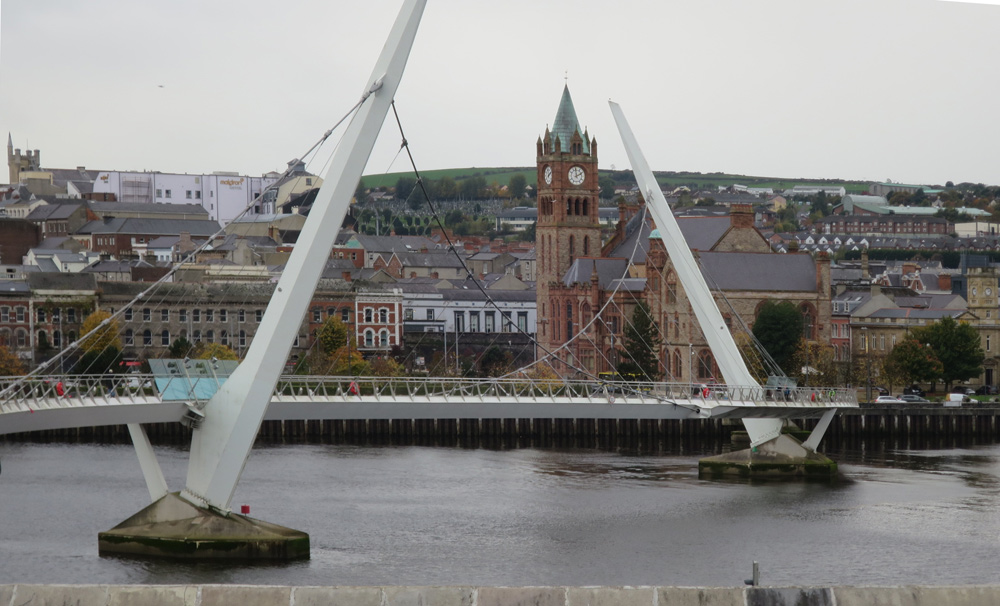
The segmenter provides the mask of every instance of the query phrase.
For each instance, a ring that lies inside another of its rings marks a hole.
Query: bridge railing
[[[501,379],[479,378],[345,377],[285,375],[276,384],[275,398],[317,397],[330,400],[363,398],[386,399],[400,398],[445,400],[558,398],[579,399],[612,403],[621,400],[653,404],[680,401],[698,406],[743,405],[761,405],[819,407],[857,407],[856,390],[849,388],[802,387],[786,389],[770,389],[759,386],[712,385],[668,382],[637,382],[511,378]],[[154,375],[130,374],[33,377],[9,377],[0,379],[0,406],[5,411],[93,404],[116,404],[147,401],[161,397]],[[167,380],[184,382],[183,378],[175,377]],[[192,394],[191,402],[199,403]]]

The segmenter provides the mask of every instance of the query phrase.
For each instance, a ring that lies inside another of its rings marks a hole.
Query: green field
[[[802,179],[737,175],[719,173],[675,172],[655,172],[658,181],[665,189],[685,185],[694,189],[715,189],[719,186],[729,186],[737,183],[745,186],[772,188],[776,190],[788,189],[798,185],[809,185],[844,186],[848,193],[859,193],[866,190],[869,183],[860,181],[845,181],[833,179]],[[438,180],[444,177],[449,177],[457,181],[473,177],[484,177],[488,184],[496,183],[502,185],[506,185],[514,174],[524,175],[527,183],[533,187],[537,185],[537,173],[534,167],[475,168],[471,167],[423,171],[422,176],[427,179]],[[414,177],[409,171],[376,175],[365,175],[362,180],[365,188],[394,187],[400,177]],[[600,170],[600,177],[611,177],[620,183],[635,183],[630,171],[620,171]]]

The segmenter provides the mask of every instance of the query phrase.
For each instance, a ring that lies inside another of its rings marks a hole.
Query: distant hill
[[[776,190],[789,189],[797,185],[844,186],[848,193],[859,193],[868,189],[869,181],[848,181],[836,179],[807,179],[738,175],[719,173],[653,171],[661,187],[672,189],[683,185],[693,189],[716,189],[720,186],[728,186],[739,184],[754,187],[772,188]],[[427,179],[438,180],[444,177],[449,177],[457,181],[473,177],[484,177],[488,183],[507,184],[515,174],[523,175],[527,183],[533,187],[537,186],[537,173],[535,167],[513,167],[483,168],[472,167],[422,171],[422,175]],[[394,187],[401,177],[413,177],[411,172],[364,175],[362,182],[365,188]],[[634,184],[634,177],[631,171],[600,170],[599,176],[612,178],[616,183]]]

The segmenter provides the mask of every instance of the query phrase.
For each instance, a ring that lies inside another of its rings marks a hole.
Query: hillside
[[[693,189],[716,189],[720,186],[729,186],[737,183],[745,186],[779,189],[788,189],[798,185],[807,185],[844,186],[849,193],[860,193],[867,189],[869,181],[847,181],[835,179],[809,179],[737,175],[721,173],[712,173],[660,171],[654,173],[659,183],[667,190],[683,185]],[[507,184],[514,175],[519,174],[524,176],[527,183],[534,187],[537,183],[537,173],[535,167],[513,167],[483,168],[471,167],[423,171],[422,175],[427,179],[438,180],[444,177],[449,177],[456,181],[474,177],[484,177],[488,183]],[[364,176],[362,182],[365,188],[394,187],[399,178],[404,177],[412,178],[412,173],[404,172]],[[600,170],[600,178],[611,178],[617,183],[635,183],[631,171],[622,171]]]

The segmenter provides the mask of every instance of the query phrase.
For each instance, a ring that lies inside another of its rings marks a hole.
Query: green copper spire
[[[568,153],[573,134],[578,132],[583,140],[582,150],[584,154],[590,154],[590,142],[583,136],[567,84],[564,89],[551,132],[551,138],[554,150],[556,138],[560,140],[561,151]]]

